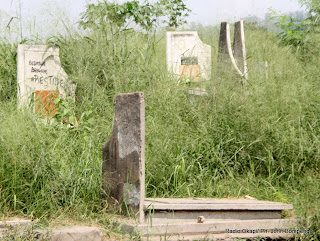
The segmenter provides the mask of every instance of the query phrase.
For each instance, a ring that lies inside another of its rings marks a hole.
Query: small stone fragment
[[[204,216],[198,216],[197,223],[204,223],[205,219]]]
[[[54,116],[56,112],[56,107],[55,100],[59,98],[65,99],[70,95],[74,100],[76,86],[73,82],[69,80],[67,74],[62,67],[59,56],[59,47],[52,47],[45,45],[18,45],[17,56],[17,76],[18,92],[17,94],[19,107],[32,105],[35,113],[41,112],[47,116]]]
[[[252,197],[248,195],[246,195],[245,198],[248,199],[253,200],[257,200],[257,199]]]

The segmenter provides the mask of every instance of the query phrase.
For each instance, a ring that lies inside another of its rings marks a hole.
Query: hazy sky
[[[202,23],[203,24],[216,24],[222,21],[228,21],[232,22],[249,15],[254,15],[263,18],[269,7],[270,8],[285,13],[285,12],[301,10],[298,0],[186,0],[187,7],[193,10],[188,20]],[[0,0],[0,14],[1,16],[2,10],[8,13],[11,17],[16,16],[22,16],[23,23],[27,23],[35,29],[44,30],[54,32],[60,28],[62,24],[58,22],[58,19],[62,19],[66,16],[70,17],[72,22],[79,20],[79,14],[85,10],[85,5],[93,1],[87,0]],[[18,13],[21,9],[21,15]]]
[[[300,5],[298,4],[298,0],[188,0],[188,6],[192,9],[193,13],[192,19],[206,24],[215,23],[228,20],[229,21],[234,21],[238,20],[242,17],[250,15],[255,15],[263,18],[265,14],[269,8],[283,12],[295,11],[300,10]]]

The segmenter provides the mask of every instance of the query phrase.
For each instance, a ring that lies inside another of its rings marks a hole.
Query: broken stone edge
[[[103,184],[103,188],[107,194],[116,199],[119,204],[124,204],[137,214],[139,223],[144,223],[144,213],[145,183],[145,109],[144,94],[141,92],[134,93],[120,94],[116,97],[114,126],[112,134],[109,140],[105,144],[103,148],[103,163],[102,168]]]
[[[211,46],[206,44],[202,42],[198,35],[198,31],[183,31],[177,32],[173,31],[169,31],[167,32],[166,33],[166,55],[167,71],[172,74],[176,77],[178,78],[180,77],[179,70],[179,62],[181,63],[181,54],[178,60],[173,60],[172,58],[173,48],[172,43],[172,39],[171,39],[174,34],[178,35],[182,35],[191,34],[195,37],[196,43],[194,47],[199,44],[202,45],[206,52],[210,53],[208,54],[210,58],[206,59],[201,65],[199,62],[201,74],[201,78],[206,79],[204,80],[209,80],[211,77]],[[191,51],[189,48],[187,51]]]

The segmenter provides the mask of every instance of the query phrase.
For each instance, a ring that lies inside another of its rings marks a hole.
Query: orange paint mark
[[[35,112],[38,113],[41,111],[45,116],[54,116],[57,110],[56,111],[56,106],[54,102],[55,99],[59,98],[59,91],[53,90],[36,90],[35,93]]]
[[[186,78],[191,79],[191,81],[198,82],[200,82],[200,66],[198,65],[181,65],[180,64],[179,69],[180,76]]]

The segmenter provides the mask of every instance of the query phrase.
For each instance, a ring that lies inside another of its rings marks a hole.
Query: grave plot
[[[178,79],[178,82],[184,81],[185,82],[191,82],[200,84],[201,80],[209,80],[211,77],[211,47],[203,43],[200,39],[196,31],[189,31],[185,32],[167,32],[166,37],[166,52],[167,70],[174,75],[174,77]],[[196,92],[201,90],[197,89],[192,91]]]
[[[18,86],[18,107],[29,106],[37,113],[41,113],[47,116],[52,116],[56,113],[54,100],[58,98],[65,98],[69,96],[75,97],[75,84],[68,80],[68,76],[61,66],[59,55],[59,49],[56,47],[51,47],[44,45],[18,45],[18,57],[17,55],[18,63],[17,75]]]
[[[232,47],[231,45],[230,28],[229,23],[225,22],[221,23],[219,43],[219,65],[220,65],[218,69],[219,71],[218,75],[222,75],[224,70],[230,72],[233,68],[238,74],[241,78],[241,83],[244,84],[248,81],[248,72],[246,58],[246,53],[245,40],[243,20],[235,23],[234,32],[234,39]]]
[[[121,224],[123,230],[148,240],[186,240],[240,238],[251,239],[255,237],[274,238],[287,238],[293,235],[285,230],[295,228],[296,222],[292,219],[283,219],[282,210],[292,210],[293,206],[289,204],[251,199],[221,199],[187,198],[145,198],[145,106],[143,93],[119,94],[116,99],[114,127],[111,137],[103,148],[103,163],[102,167],[103,179],[103,187],[107,194],[114,199],[121,205],[125,205],[134,217]]]

